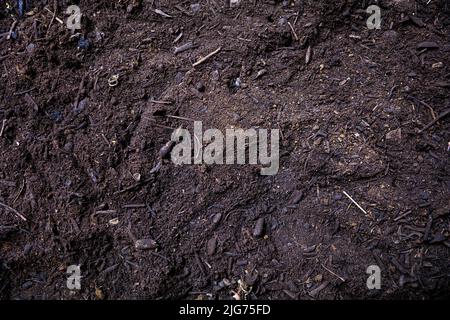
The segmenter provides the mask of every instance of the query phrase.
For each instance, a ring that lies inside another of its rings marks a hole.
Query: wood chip
[[[190,41],[184,44],[179,47],[176,47],[174,50],[174,54],[177,54],[191,49],[194,48],[194,45],[192,41]]]
[[[156,249],[157,247],[157,242],[152,239],[147,238],[145,239],[140,239],[135,241],[135,248],[139,250],[147,250]]]
[[[217,242],[217,237],[212,237],[207,243],[207,254],[211,256],[212,255],[216,252]]]
[[[303,192],[300,190],[295,190],[292,194],[290,204],[293,205],[298,204],[303,198]]]
[[[425,41],[423,42],[422,42],[417,45],[417,49],[438,49],[439,47],[439,45],[435,42],[429,41]]]
[[[167,14],[161,10],[159,9],[155,9],[154,12],[159,15],[165,18],[170,18],[168,19],[174,18],[171,15]]]
[[[263,233],[264,229],[264,218],[259,218],[257,221],[253,231],[253,236],[256,237],[261,237]]]
[[[309,46],[306,53],[305,59],[305,63],[308,64],[309,64],[310,60],[311,62],[312,51],[311,46]]]
[[[212,220],[212,221],[214,225],[219,223],[222,217],[222,214],[220,213],[216,213],[218,214],[215,214]]]

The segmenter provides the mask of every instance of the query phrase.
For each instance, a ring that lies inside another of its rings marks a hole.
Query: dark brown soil
[[[28,15],[19,19],[15,8],[7,9],[5,1],[0,3],[0,33],[7,33],[17,18],[13,39],[0,38],[0,129],[0,204],[0,224],[0,298],[11,299],[232,299],[236,292],[242,299],[281,299],[440,298],[449,296],[450,274],[450,204],[449,117],[444,117],[422,132],[422,128],[450,108],[450,2],[442,0],[373,1],[382,7],[382,30],[369,30],[366,26],[368,1],[265,1],[245,1],[231,9],[225,0],[182,1],[76,0],[83,14],[81,34],[90,41],[88,49],[77,49],[78,38],[52,16],[63,20],[68,1],[29,1]],[[175,166],[166,159],[158,171],[150,173],[159,161],[159,149],[170,140],[171,128],[192,127],[192,122],[167,116],[179,116],[203,121],[203,128],[279,128],[282,132],[280,171],[276,176],[261,176],[257,166],[201,165]],[[67,266],[81,264],[82,290],[73,292],[66,288]],[[368,290],[366,268],[371,265],[381,266],[382,290]],[[157,242],[157,249],[137,250],[135,240],[151,238]],[[223,50],[198,67],[191,64],[219,47]],[[193,40],[195,48],[174,55],[174,47]],[[263,235],[255,238],[254,229],[259,219],[264,219]],[[343,194],[344,190],[367,211],[365,215]],[[107,79],[119,73],[118,86],[110,87]],[[172,16],[172,20],[154,13],[157,8]],[[312,55],[308,64],[304,61],[309,48]],[[239,88],[233,86],[237,77],[243,82]],[[201,4],[195,13],[190,5],[195,3]],[[297,41],[287,22],[296,30]],[[173,43],[181,31],[181,41]]]

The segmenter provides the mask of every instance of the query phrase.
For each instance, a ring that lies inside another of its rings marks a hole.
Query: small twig
[[[85,81],[87,76],[87,72],[86,74],[84,74],[80,82],[77,95],[74,104],[74,108],[76,109],[78,107],[82,92],[83,92]]]
[[[326,267],[322,264],[320,265],[331,274],[338,278],[343,282],[345,282],[345,279],[334,272]]]
[[[242,41],[251,42],[252,40],[251,39],[247,39],[240,37],[237,38],[237,39]]]
[[[148,102],[158,104],[169,105],[174,103],[171,101],[169,101],[157,100],[152,99]]]
[[[59,23],[63,25],[64,23],[64,21],[60,19],[60,18],[55,15],[55,20],[59,22]],[[53,15],[54,15],[54,12],[49,9],[46,7],[43,8],[46,10]]]
[[[174,44],[178,42],[183,36],[183,32],[179,32],[181,33],[175,38],[173,42]]]
[[[135,184],[125,188],[118,191],[114,192],[114,196],[115,195],[121,194],[126,192],[131,191],[146,184],[150,182],[155,178],[152,177],[145,180],[139,182]]]
[[[300,14],[300,11],[297,11],[296,15],[295,13],[295,18],[293,23],[295,26],[297,22]]]
[[[413,96],[408,96],[407,98],[424,106],[428,108],[429,109],[434,121],[436,118],[436,114],[433,108],[427,103]]]
[[[206,56],[201,58],[191,66],[195,67],[201,64],[207,60],[208,59],[217,54],[222,49],[220,46],[219,48],[212,52]]]
[[[422,133],[431,127],[439,121],[444,118],[450,114],[450,108],[449,108],[438,116],[437,118],[432,121],[422,129],[418,132],[421,133]]]
[[[398,87],[398,85],[394,85],[391,89],[387,97],[388,100],[391,100],[392,97],[394,92]]]
[[[299,39],[294,29],[294,28],[290,22],[288,22],[288,24],[296,41],[300,40]]]
[[[111,144],[103,133],[101,135],[103,139],[108,146],[109,147],[111,147]]]
[[[7,120],[5,118],[2,122],[2,126],[0,130],[0,137],[2,137],[4,131],[5,125]]]
[[[55,6],[51,21],[50,22],[46,32],[46,34],[47,36],[53,23],[56,17],[56,8]]]
[[[153,124],[153,125],[160,128],[173,131],[177,129],[167,126],[156,123]]]
[[[94,214],[101,215],[116,214],[117,212],[117,210],[99,210],[94,212],[96,213]]]
[[[128,205],[123,205],[122,208],[125,209],[130,209],[145,208],[147,207],[146,204],[126,204]]]
[[[37,104],[31,96],[27,92],[24,97],[24,98],[29,105],[32,106],[35,111],[38,111],[39,109],[38,105]]]
[[[166,115],[166,117],[180,120],[191,121],[197,121],[191,118],[182,117],[180,116]]]
[[[168,126],[162,125],[157,123],[157,120],[153,118],[142,116],[143,119],[146,119],[154,123],[152,125],[157,127],[173,131],[177,129],[175,128],[170,127]]]
[[[413,212],[410,210],[407,211],[399,216],[395,218],[394,219],[395,222],[407,216]]]
[[[17,96],[25,94],[30,92],[36,89],[34,88],[36,87],[31,87],[33,88],[23,91],[14,93],[14,96]]]
[[[179,11],[188,16],[192,16],[194,15],[188,12],[179,5],[175,5],[175,8],[179,10]]]
[[[433,118],[434,121],[436,118],[436,114],[433,108],[428,104],[423,101],[419,100],[417,100],[418,102],[427,107],[430,111]]]
[[[156,252],[152,251],[150,251],[151,254],[155,256],[159,257],[167,261],[170,261],[169,258],[166,257]]]
[[[16,210],[9,206],[1,202],[0,201],[0,206],[1,206],[11,211],[17,215],[18,217],[24,221],[27,221],[27,219],[20,213]]]
[[[10,40],[14,31],[15,28],[18,22],[16,19],[12,24],[10,28],[9,32],[6,38],[8,40]]]
[[[367,215],[368,214],[354,199],[345,191],[343,191],[344,195],[348,197],[363,213]]]

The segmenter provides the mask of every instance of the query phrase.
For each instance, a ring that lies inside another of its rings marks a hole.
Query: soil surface
[[[21,17],[15,1],[0,2],[0,299],[416,299],[449,297],[450,273],[450,116],[450,2],[445,0],[339,1],[312,0],[290,1],[245,0],[233,7],[226,0],[159,0],[27,1]],[[203,128],[264,128],[281,130],[280,169],[275,176],[261,176],[259,165],[175,165],[159,153],[177,127],[192,128],[194,120],[203,121]],[[66,27],[66,8],[74,2],[82,12],[81,29],[73,32]],[[81,290],[69,290],[66,286],[68,265],[81,265]],[[381,29],[368,30],[366,8],[373,3],[381,7]],[[381,290],[368,290],[366,269],[373,264],[381,268]],[[192,64],[218,49],[222,49],[197,66]],[[174,49],[187,44],[188,49],[175,54]]]

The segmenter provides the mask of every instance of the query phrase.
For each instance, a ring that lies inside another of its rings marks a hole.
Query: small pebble
[[[292,193],[291,202],[291,204],[298,204],[303,198],[303,192],[301,190],[297,190]]]
[[[73,148],[73,144],[72,142],[68,142],[64,145],[63,150],[67,152],[72,152]]]
[[[211,72],[211,77],[212,81],[216,82],[218,81],[220,77],[219,72],[218,70],[215,70]]]
[[[184,73],[180,72],[178,72],[175,77],[175,82],[177,85],[182,83],[184,78]]]
[[[242,83],[241,84],[241,80],[238,76],[238,78],[234,79],[231,84],[231,88],[236,90],[240,88]]]
[[[198,3],[193,3],[195,4],[191,4],[191,11],[194,12],[194,13],[199,11],[200,9],[200,4]]]
[[[87,105],[88,99],[85,99],[81,100],[78,104],[78,105],[73,108],[73,112],[76,114],[78,114],[85,110],[85,109]]]
[[[287,22],[287,21],[286,17],[282,16],[281,16],[278,21],[278,25],[280,26],[284,26]]]
[[[55,122],[57,122],[57,123],[62,121],[63,117],[62,113],[59,111],[51,111],[49,115],[51,119]]]
[[[238,122],[239,121],[242,119],[240,115],[236,113],[233,113],[233,117],[234,121]]]
[[[88,49],[90,45],[90,41],[87,38],[81,37],[78,42],[77,48],[82,50],[86,50]]]
[[[220,222],[222,215],[221,213],[218,213],[214,215],[213,220],[212,219],[213,224],[218,224]]]
[[[28,54],[33,54],[35,52],[36,46],[35,44],[31,43],[27,45],[26,50]]]

